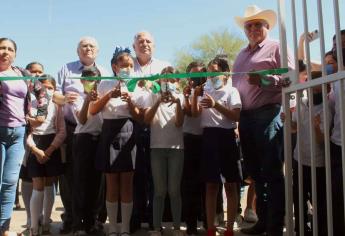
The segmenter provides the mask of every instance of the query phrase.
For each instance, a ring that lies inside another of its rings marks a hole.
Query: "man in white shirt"
[[[153,188],[150,159],[150,131],[149,127],[142,125],[138,125],[137,155],[136,162],[136,170],[134,176],[134,185],[133,210],[131,222],[131,232],[133,232],[140,228],[141,219],[146,218],[152,229],[152,210]],[[152,35],[146,31],[142,31],[135,34],[134,39],[133,46],[136,56],[134,59],[134,76],[142,77],[160,73],[166,67],[170,65],[170,63],[156,59],[153,56],[155,49],[155,41]],[[143,110],[145,102],[150,96],[151,91],[148,89],[149,85],[145,87],[145,81],[139,81],[133,95],[143,104],[136,104]],[[149,196],[149,199],[145,199],[145,196]]]

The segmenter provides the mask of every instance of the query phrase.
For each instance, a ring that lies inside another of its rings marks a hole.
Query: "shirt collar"
[[[259,48],[262,48],[266,43],[267,45],[268,41],[270,41],[268,34],[267,37],[260,43],[258,45],[254,51],[255,51]],[[251,51],[250,46],[250,45],[249,43],[246,49],[246,51],[250,52]]]
[[[80,60],[78,62],[78,70],[81,71],[84,69],[85,65],[82,64]],[[95,61],[92,66],[98,67],[97,66],[96,62]]]

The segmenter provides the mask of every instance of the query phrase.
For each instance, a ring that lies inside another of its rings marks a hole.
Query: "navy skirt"
[[[30,153],[28,158],[27,165],[28,176],[31,178],[36,177],[52,177],[61,175],[64,171],[64,166],[62,162],[60,148],[57,148],[51,155],[48,161],[43,164],[39,163],[36,158],[35,154]],[[36,145],[36,147],[44,151],[45,150],[50,146],[55,137],[55,134],[50,134],[46,135],[33,135],[33,139]]]
[[[95,162],[96,168],[101,171],[106,173],[129,172],[134,170],[135,166],[136,151],[135,132],[135,122],[128,118],[122,119],[105,119],[103,123],[97,155]]]

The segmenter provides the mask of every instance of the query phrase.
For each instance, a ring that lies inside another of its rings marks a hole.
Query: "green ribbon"
[[[288,72],[288,68],[279,68],[273,69],[254,71],[246,72],[204,72],[188,73],[166,74],[157,74],[149,76],[143,77],[131,77],[127,78],[115,77],[70,77],[70,79],[98,80],[120,80],[124,81],[128,89],[128,91],[133,92],[136,86],[137,82],[141,80],[145,80],[152,81],[153,86],[152,87],[152,93],[156,93],[160,91],[160,87],[156,80],[161,79],[184,79],[189,78],[208,77],[212,77],[222,75],[230,76],[234,75],[243,74],[259,74],[262,79],[261,82],[265,85],[269,85],[271,82],[265,79],[266,76],[271,75],[280,75]],[[0,81],[11,80],[28,80],[43,79],[39,77],[0,77]]]

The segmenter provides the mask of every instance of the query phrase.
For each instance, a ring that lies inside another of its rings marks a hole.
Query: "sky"
[[[30,61],[40,61],[45,67],[46,73],[56,76],[62,65],[78,59],[76,50],[79,39],[83,36],[92,36],[96,38],[100,46],[97,62],[111,71],[110,60],[116,45],[132,47],[134,33],[144,30],[151,32],[155,39],[156,45],[155,57],[170,62],[174,64],[175,55],[177,50],[188,50],[188,46],[200,36],[215,31],[229,30],[234,35],[246,39],[244,33],[234,22],[234,16],[243,16],[246,6],[255,4],[263,9],[277,10],[277,0],[219,0],[215,1],[205,0],[148,0],[144,1],[134,0],[130,1],[106,0],[12,0],[1,2],[1,30],[0,37],[10,37],[16,42],[18,47],[17,55],[14,65],[25,67]],[[331,49],[332,37],[335,31],[333,14],[332,0],[323,0],[323,9],[326,50]],[[309,21],[309,32],[318,29],[317,0],[307,0]],[[292,50],[291,7],[291,0],[286,0],[286,18],[288,45]],[[302,0],[296,0],[297,16],[297,24],[298,36],[303,32],[302,5]],[[311,43],[311,57],[316,60],[320,60],[319,39]],[[279,39],[279,33],[277,25],[270,33],[271,38]],[[341,28],[345,29],[345,16],[341,11]],[[345,9],[345,0],[339,0],[339,9]]]

